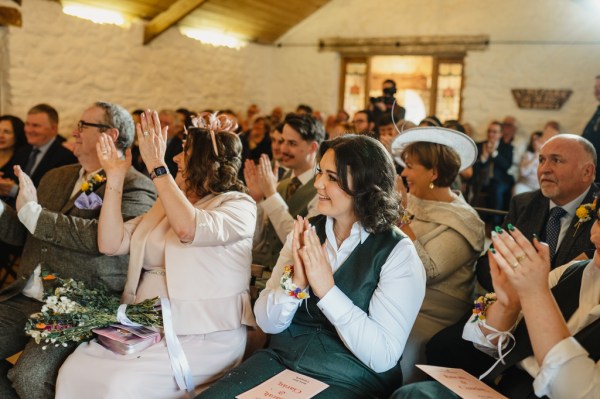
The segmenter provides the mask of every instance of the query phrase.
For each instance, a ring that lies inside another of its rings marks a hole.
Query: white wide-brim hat
[[[458,153],[461,163],[459,171],[462,171],[473,165],[477,158],[478,154],[476,143],[470,137],[463,133],[451,129],[439,127],[417,127],[401,132],[393,141],[391,147],[392,153],[396,161],[403,166],[405,165],[401,155],[405,147],[409,144],[416,142],[429,142],[448,146]]]

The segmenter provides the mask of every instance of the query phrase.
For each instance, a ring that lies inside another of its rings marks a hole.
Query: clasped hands
[[[532,243],[516,228],[509,224],[508,231],[498,228],[492,235],[493,249],[488,250],[488,256],[492,281],[498,302],[506,308],[515,311],[521,311],[521,299],[526,296],[537,295],[549,289],[548,277],[550,269],[550,258],[548,245],[539,241],[535,236]]]
[[[293,283],[304,290],[309,284],[316,297],[323,298],[335,284],[333,276],[333,272],[329,261],[326,249],[326,244],[321,245],[319,239],[313,226],[308,223],[308,220],[298,216],[294,224],[292,248],[294,263],[294,268]]]

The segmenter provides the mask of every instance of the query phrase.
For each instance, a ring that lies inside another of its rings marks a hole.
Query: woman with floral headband
[[[159,198],[149,213],[124,223],[120,212],[123,177],[131,162],[131,154],[120,160],[110,140],[104,136],[96,148],[107,177],[105,197],[99,220],[98,241],[100,251],[108,255],[130,254],[128,277],[122,299],[125,304],[136,303],[154,297],[168,298],[171,304],[172,326],[183,352],[178,354],[170,345],[165,307],[163,302],[165,339],[139,353],[124,355],[114,353],[94,341],[81,345],[66,361],[60,371],[57,384],[57,398],[180,398],[183,394],[180,388],[190,389],[218,378],[242,360],[246,341],[246,326],[254,324],[248,291],[250,275],[252,240],[257,208],[237,177],[241,162],[241,143],[238,136],[231,132],[236,126],[226,116],[202,115],[189,130],[182,153],[174,157],[179,169],[175,180],[166,169],[164,157],[168,129],[161,129],[157,113],[147,110],[137,128],[141,155],[159,193]],[[176,383],[172,368],[178,358],[184,384]]]
[[[320,160],[314,184],[317,190],[320,215],[308,221],[299,217],[282,250],[272,275],[254,307],[259,326],[268,334],[272,334],[267,348],[257,352],[202,394],[198,398],[232,398],[287,369],[318,379],[330,386],[314,398],[333,399],[385,398],[403,381],[399,362],[405,343],[421,304],[425,289],[425,274],[412,242],[394,226],[398,218],[399,202],[394,189],[395,172],[391,158],[383,145],[373,138],[360,135],[345,135],[323,143],[320,149]]]

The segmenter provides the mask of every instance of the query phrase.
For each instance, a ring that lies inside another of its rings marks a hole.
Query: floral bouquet
[[[109,326],[117,322],[117,311],[120,305],[119,298],[111,294],[104,288],[87,289],[83,282],[79,282],[72,279],[62,279],[54,275],[47,275],[42,278],[47,282],[54,282],[56,287],[45,295],[45,303],[40,312],[31,315],[25,326],[25,333],[35,339],[36,343],[42,343],[67,346],[69,342],[82,342],[93,338],[93,329]],[[127,306],[126,315],[131,321],[147,326],[162,327],[162,319],[161,308],[157,304],[160,298],[156,297],[137,304]],[[46,344],[42,349],[46,349]]]

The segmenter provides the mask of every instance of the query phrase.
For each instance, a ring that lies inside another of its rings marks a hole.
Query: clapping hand
[[[296,220],[294,222],[294,228],[292,242],[292,249],[294,264],[293,282],[298,288],[305,289],[309,283],[306,275],[303,261],[300,253],[303,249],[304,245],[304,232],[310,228],[308,220],[298,215]]]
[[[304,271],[309,284],[317,297],[321,298],[326,295],[335,284],[332,270],[326,250],[325,244],[321,245],[314,227],[307,226],[304,230],[303,235],[304,246],[299,252],[304,267]]]
[[[493,240],[496,254],[490,253],[490,264],[493,282],[496,290],[496,278],[499,274],[502,279],[507,281],[512,289],[519,296],[540,292],[548,289],[548,276],[550,269],[550,258],[548,245],[540,242],[535,238],[531,244],[519,230],[509,225],[509,232],[496,235]]]
[[[141,116],[141,123],[136,126],[139,147],[141,156],[150,174],[155,168],[166,165],[164,160],[166,149],[168,126],[161,129],[161,124],[157,112],[147,109]]]
[[[16,208],[17,212],[26,204],[32,201],[36,203],[38,202],[37,195],[37,191],[30,177],[26,173],[22,171],[21,167],[17,165],[14,166],[14,171],[19,180],[19,191],[16,200]]]
[[[265,197],[267,198],[271,196],[276,193],[277,181],[277,169],[273,170],[273,166],[271,164],[270,159],[267,154],[262,154],[259,161],[258,170],[258,182],[260,189],[264,194]]]
[[[127,151],[124,159],[121,158],[117,150],[113,141],[106,133],[102,133],[96,145],[97,154],[101,165],[108,178],[112,180],[116,177],[124,178],[131,164],[132,157],[129,148]]]
[[[248,159],[245,161],[244,172],[244,179],[250,195],[257,203],[263,200],[265,196],[260,187],[258,180],[258,170],[253,160]]]

